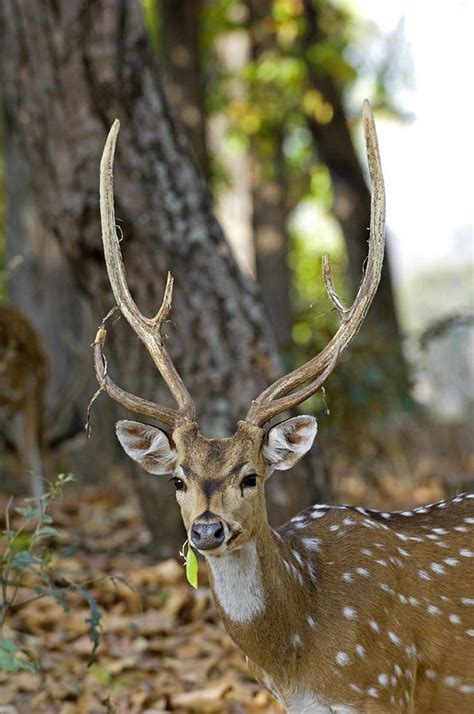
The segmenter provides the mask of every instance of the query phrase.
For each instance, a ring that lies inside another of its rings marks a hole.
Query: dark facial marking
[[[195,480],[196,478],[196,473],[189,466],[182,464],[181,467],[182,471],[185,476],[191,480]]]
[[[210,499],[213,493],[219,489],[222,485],[216,480],[209,479],[202,482],[201,486],[203,493],[207,499]]]

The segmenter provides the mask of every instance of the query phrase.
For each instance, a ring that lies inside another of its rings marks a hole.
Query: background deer
[[[171,307],[172,279],[169,275],[161,308],[153,319],[143,316],[130,296],[115,227],[112,180],[113,159],[119,124],[115,122],[108,137],[101,163],[101,207],[103,243],[110,282],[119,308],[149,352],[176,401],[177,409],[160,406],[124,391],[110,379],[103,354],[106,332],[102,324],[95,339],[95,367],[101,389],[130,410],[166,424],[169,431],[131,421],[117,423],[117,435],[126,452],[149,473],[172,476],[190,544],[206,557],[215,601],[227,631],[247,656],[257,678],[294,714],[333,712],[427,712],[472,714],[474,707],[474,557],[472,534],[474,523],[474,493],[401,513],[380,513],[358,507],[315,505],[274,531],[266,518],[264,483],[273,470],[288,470],[311,448],[318,427],[313,416],[294,417],[265,430],[270,420],[305,400],[325,382],[341,353],[360,327],[376,291],[383,262],[385,198],[375,127],[368,103],[364,104],[364,125],[372,187],[372,207],[367,267],[352,307],[347,308],[336,294],[327,257],[322,261],[327,292],[341,322],[338,332],[319,355],[265,389],[252,403],[246,417],[230,438],[206,439],[200,432],[192,400],[167,353],[161,329]]]
[[[43,494],[43,465],[42,452],[43,436],[44,398],[48,377],[48,360],[40,338],[34,327],[20,311],[12,306],[3,304],[0,307],[0,418],[6,429],[6,437],[13,445],[23,470],[31,477],[33,495],[38,498]]]

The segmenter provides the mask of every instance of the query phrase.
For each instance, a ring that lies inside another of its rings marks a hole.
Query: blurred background
[[[337,318],[326,296],[321,275],[321,256],[329,251],[338,292],[350,303],[361,279],[367,247],[370,199],[361,123],[362,99],[369,98],[375,115],[387,190],[387,257],[380,287],[364,326],[325,387],[298,410],[319,416],[318,444],[299,470],[270,479],[268,493],[271,521],[278,523],[313,502],[344,500],[389,510],[473,488],[474,314],[472,181],[470,167],[472,109],[469,2],[458,0],[443,7],[418,1],[330,0],[114,0],[18,2],[3,0],[0,12],[1,83],[0,226],[1,285],[0,344],[1,488],[5,496],[27,494],[61,471],[74,473],[73,497],[60,516],[71,529],[67,547],[109,539],[124,554],[133,545],[157,560],[176,556],[183,537],[172,485],[135,470],[116,444],[113,422],[128,415],[102,393],[90,408],[90,438],[86,435],[87,407],[96,390],[90,346],[99,323],[114,304],[103,261],[98,204],[98,166],[105,138],[115,116],[122,120],[114,171],[116,212],[130,288],[144,314],[152,314],[160,304],[168,268],[175,277],[174,307],[167,328],[169,350],[197,405],[202,432],[209,436],[230,434],[262,387],[319,352],[338,328]],[[145,349],[117,313],[108,321],[107,355],[110,373],[119,385],[140,396],[173,405]],[[217,711],[278,711],[262,700],[262,709],[213,709]]]

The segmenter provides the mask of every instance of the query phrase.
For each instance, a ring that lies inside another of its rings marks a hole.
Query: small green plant
[[[14,672],[24,669],[34,672],[38,669],[33,653],[17,646],[15,642],[4,636],[4,628],[9,615],[36,600],[51,596],[67,613],[70,608],[66,597],[73,592],[77,592],[87,601],[90,615],[86,620],[89,627],[89,634],[91,641],[91,662],[99,644],[101,615],[94,598],[87,589],[88,583],[79,584],[53,568],[51,551],[47,545],[47,541],[58,536],[60,531],[53,527],[53,520],[48,510],[52,502],[61,498],[65,485],[73,480],[72,474],[60,474],[54,482],[50,482],[46,494],[40,499],[25,499],[25,505],[14,507],[12,516],[13,497],[8,503],[5,514],[5,530],[1,531],[0,542],[0,670]]]

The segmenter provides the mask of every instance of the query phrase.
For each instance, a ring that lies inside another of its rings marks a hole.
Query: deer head
[[[196,549],[209,555],[220,555],[239,548],[252,538],[266,521],[264,483],[274,470],[285,470],[293,466],[311,447],[317,431],[316,420],[311,416],[300,416],[288,419],[266,431],[265,426],[273,419],[304,401],[320,388],[334,368],[339,356],[360,328],[379,284],[384,252],[385,195],[375,128],[369,104],[364,102],[364,124],[368,159],[372,185],[372,206],[368,257],[365,272],[353,305],[347,308],[337,294],[332,280],[329,258],[323,257],[323,275],[329,297],[340,318],[340,327],[330,342],[317,356],[266,388],[251,404],[245,420],[239,422],[235,434],[229,438],[207,439],[200,432],[192,399],[177,372],[166,349],[162,333],[162,326],[171,308],[173,280],[169,273],[161,307],[153,318],[147,318],[138,309],[129,291],[115,224],[112,178],[113,160],[119,125],[117,119],[111,128],[102,157],[100,175],[100,200],[103,244],[110,283],[119,308],[132,328],[145,345],[177,403],[176,409],[160,406],[124,391],[110,379],[103,353],[106,331],[102,323],[95,340],[95,369],[100,386],[115,400],[131,411],[163,423],[169,431],[132,421],[120,421],[117,425],[117,436],[127,454],[151,474],[172,477],[176,488],[176,494],[190,542]]]

